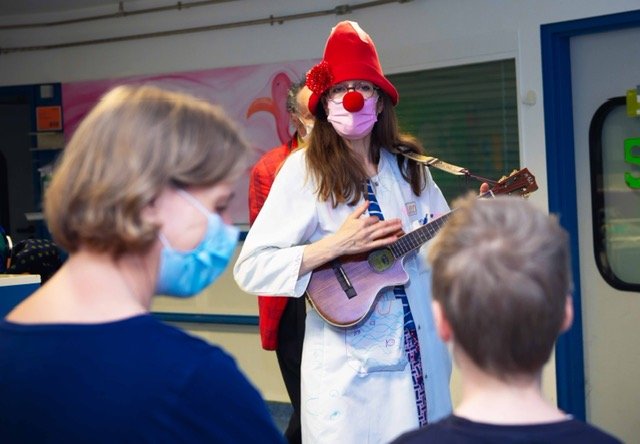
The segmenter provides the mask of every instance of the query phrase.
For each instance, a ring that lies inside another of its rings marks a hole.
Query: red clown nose
[[[364,99],[361,93],[354,91],[349,91],[343,98],[343,107],[348,111],[353,113],[359,111],[363,108],[364,104]]]

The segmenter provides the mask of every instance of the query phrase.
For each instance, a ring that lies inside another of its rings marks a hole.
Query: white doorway
[[[640,53],[637,48],[640,37],[640,11],[625,13],[542,26],[543,69],[547,166],[549,179],[549,210],[560,215],[561,222],[571,232],[576,306],[578,310],[577,329],[560,341],[556,356],[558,396],[560,406],[613,433],[625,442],[636,442],[640,433],[640,423],[637,418],[640,410],[640,343],[637,339],[640,329],[640,292],[620,290],[611,285],[598,270],[594,251],[593,208],[591,200],[591,161],[589,151],[589,125],[594,114],[607,99],[626,95],[625,91],[640,85]],[[637,129],[640,138],[640,117],[630,126]],[[617,152],[611,156],[624,156],[624,146]]]

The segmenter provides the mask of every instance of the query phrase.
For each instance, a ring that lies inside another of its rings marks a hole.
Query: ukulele
[[[367,252],[342,256],[316,269],[312,273],[306,292],[307,297],[320,316],[329,324],[340,327],[348,327],[356,325],[366,317],[373,307],[379,293],[384,289],[405,284],[409,278],[404,268],[403,259],[409,253],[417,249],[434,237],[444,225],[452,213],[450,212],[410,232],[405,234],[388,246]],[[479,197],[501,194],[516,194],[524,196],[538,189],[534,176],[524,167],[499,180],[491,190]]]

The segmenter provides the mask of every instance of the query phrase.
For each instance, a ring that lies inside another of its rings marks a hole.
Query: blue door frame
[[[548,181],[548,199],[550,212],[561,215],[560,222],[571,233],[572,268],[574,279],[574,323],[572,328],[558,339],[556,349],[556,372],[558,404],[560,408],[582,420],[586,419],[581,299],[578,234],[572,98],[570,48],[570,39],[576,36],[636,27],[640,27],[640,10],[556,23],[541,26],[541,41],[546,153]]]

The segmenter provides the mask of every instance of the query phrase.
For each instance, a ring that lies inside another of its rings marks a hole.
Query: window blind
[[[400,99],[397,110],[401,131],[409,133],[418,138],[424,145],[428,155],[437,157],[447,162],[467,168],[474,174],[496,180],[519,167],[519,155],[516,84],[515,79],[515,60],[510,59],[391,75],[389,79],[399,91]],[[448,201],[470,190],[478,190],[479,182],[455,176],[433,169],[432,174]]]

